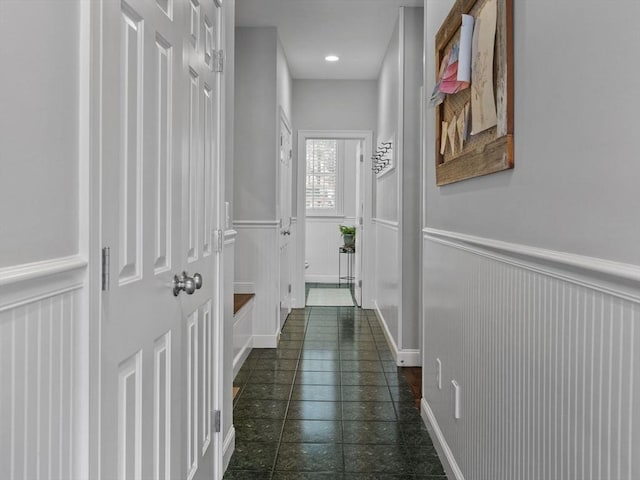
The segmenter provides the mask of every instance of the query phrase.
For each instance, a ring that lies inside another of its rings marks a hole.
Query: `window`
[[[307,215],[314,216],[339,216],[343,215],[342,206],[342,180],[341,170],[342,142],[334,139],[307,139],[306,144],[306,205]]]

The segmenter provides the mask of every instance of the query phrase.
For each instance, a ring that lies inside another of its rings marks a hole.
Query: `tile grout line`
[[[286,407],[285,409],[283,423],[281,427],[274,458],[269,478],[271,480],[275,474],[278,459],[280,452],[284,431],[287,421],[288,414],[295,385],[303,349],[304,347],[304,342],[309,323],[309,321],[305,311],[304,330],[302,344],[300,345],[300,349],[298,353],[296,365],[290,389]],[[285,321],[285,329],[288,317]]]

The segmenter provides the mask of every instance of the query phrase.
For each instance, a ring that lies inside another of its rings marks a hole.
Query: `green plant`
[[[343,225],[339,225],[339,228],[342,235],[355,235],[356,231],[356,227],[354,226]]]

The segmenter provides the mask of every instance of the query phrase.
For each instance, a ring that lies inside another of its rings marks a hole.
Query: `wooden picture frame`
[[[494,90],[498,122],[496,126],[470,137],[458,153],[447,147],[441,155],[442,124],[459,116],[471,97],[470,88],[446,96],[443,103],[435,107],[436,111],[435,131],[436,161],[436,184],[441,186],[468,179],[514,168],[514,111],[513,34],[513,0],[497,0],[497,14],[493,72]],[[435,41],[435,64],[437,70],[448,51],[459,37],[462,23],[462,13],[474,16],[490,0],[457,0],[437,33]]]

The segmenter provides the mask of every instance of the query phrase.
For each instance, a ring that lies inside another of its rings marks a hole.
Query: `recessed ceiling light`
[[[325,60],[329,62],[335,62],[339,60],[339,57],[335,55],[329,55],[325,57]]]

